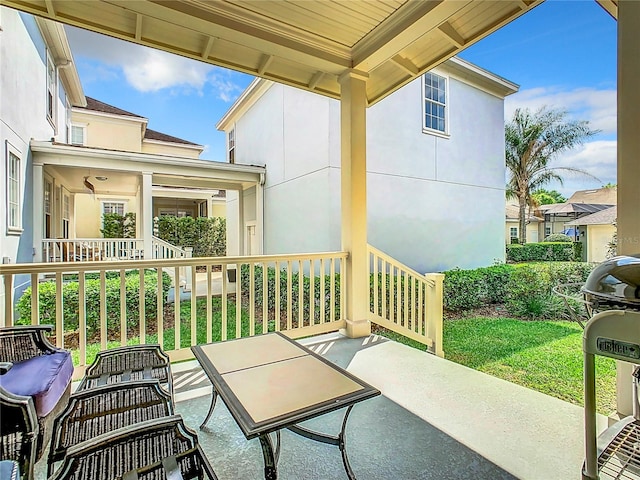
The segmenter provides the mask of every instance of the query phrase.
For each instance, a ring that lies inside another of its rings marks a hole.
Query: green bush
[[[103,214],[103,228],[100,230],[104,238],[135,238],[136,234],[136,218],[135,213],[129,212],[123,216],[116,213],[107,213]]]
[[[512,265],[500,264],[494,266],[468,270],[455,269],[445,272],[444,287],[444,308],[451,311],[469,310],[486,304],[503,303],[507,292],[507,286],[514,268]]]
[[[573,240],[571,237],[565,234],[560,233],[556,233],[548,236],[542,241],[545,242],[572,242]]]
[[[301,307],[305,313],[309,311],[311,282],[309,276],[302,275],[302,292],[300,292],[300,273],[291,273],[291,299],[287,294],[288,279],[286,270],[280,271],[279,284],[280,310],[285,312],[288,305],[291,304],[293,316],[297,318]],[[340,318],[340,276],[336,273],[335,280],[335,299],[334,308],[336,319],[330,319],[331,298],[330,291],[330,275],[325,276],[325,291],[323,292],[321,286],[321,279],[319,275],[314,275],[314,318],[317,322],[321,315],[321,306],[324,301],[325,321],[330,321]],[[256,309],[262,309],[265,295],[265,291],[263,279],[263,266],[253,265],[254,285],[254,300]],[[276,308],[276,270],[272,267],[267,267],[267,306],[270,311]],[[250,291],[250,265],[244,264],[240,266],[240,279],[242,290],[246,292]]]
[[[506,253],[507,261],[512,262],[553,261],[571,261],[575,259],[574,247],[574,243],[558,242],[541,242],[543,243],[512,244],[506,246]]]
[[[100,279],[86,275],[85,289],[87,337],[91,338],[100,332]],[[63,311],[64,331],[69,332],[79,330],[79,300],[77,275],[70,279],[65,277],[66,282],[63,286]],[[117,272],[108,272],[110,277],[106,279],[106,301],[107,329],[110,335],[120,331],[120,278]],[[125,280],[126,296],[126,321],[128,328],[137,328],[139,324],[139,311],[140,283],[139,272],[135,270],[127,272]],[[48,281],[38,284],[39,293],[40,322],[44,324],[48,323],[55,324],[56,318],[56,286],[55,281]],[[144,277],[145,319],[152,320],[157,319],[157,273],[153,271],[146,271]],[[19,317],[16,323],[23,324],[29,324],[31,315],[31,301],[32,289],[28,287],[18,301],[16,307]],[[171,278],[163,272],[163,295],[165,299],[171,284]]]
[[[157,219],[157,234],[159,238],[173,245],[181,247],[193,247],[193,257],[201,257],[222,256],[226,256],[226,219],[222,217],[209,218],[205,217],[191,218],[193,217],[179,217],[167,215],[163,215]]]

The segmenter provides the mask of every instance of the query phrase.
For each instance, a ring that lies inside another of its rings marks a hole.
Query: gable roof
[[[576,191],[567,201],[567,203],[581,203],[596,204],[617,205],[617,187],[611,187],[609,188],[605,188],[585,190]]]
[[[102,113],[106,113],[116,115],[134,117],[142,119],[147,118],[124,110],[93,98],[87,96],[86,99],[87,103],[85,107],[77,107],[83,109],[94,111]]]
[[[543,212],[546,214],[550,214],[587,213],[589,214],[597,212],[613,206],[613,204],[602,204],[580,203],[573,203],[568,202],[564,203],[554,204]]]
[[[519,205],[511,203],[506,203],[506,220],[515,220],[515,221],[519,220]],[[527,222],[540,222],[544,221],[544,219],[527,213],[526,218]]]
[[[566,223],[566,225],[578,226],[587,225],[612,225],[615,223],[617,216],[617,206],[613,206],[583,217],[582,217],[571,222]]]
[[[177,143],[188,145],[199,146],[201,147],[201,145],[192,142],[173,136],[147,128],[144,135],[144,139],[160,141],[164,142]]]

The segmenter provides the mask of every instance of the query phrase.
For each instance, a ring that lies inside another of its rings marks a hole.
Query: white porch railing
[[[329,253],[243,257],[216,257],[187,259],[112,261],[11,264],[0,265],[0,271],[6,295],[4,323],[54,324],[56,346],[75,349],[76,378],[81,376],[97,350],[133,343],[159,343],[173,360],[192,358],[190,345],[253,335],[270,331],[282,331],[293,338],[335,331],[345,326],[345,299],[342,286],[346,265],[347,252]],[[164,270],[172,270],[177,279],[180,270],[189,268],[193,287],[189,293],[170,287],[170,282]],[[31,286],[19,301],[13,298],[14,285],[20,285],[29,279]],[[230,271],[240,268],[233,283],[227,280]],[[44,275],[54,275],[54,280],[43,281]],[[17,314],[14,320],[14,299]]]
[[[153,258],[158,259],[181,258],[190,258],[191,256],[192,249],[187,249],[173,245],[153,235],[152,240],[152,244]]]
[[[113,260],[130,260],[143,258],[143,239],[81,238],[74,239],[43,239],[43,261],[48,262],[79,262]]]
[[[369,245],[368,250],[370,261],[371,295],[371,314],[370,321],[426,345],[431,352],[439,356],[444,357],[442,342],[443,312],[443,287],[444,275],[439,273],[430,273],[423,275],[398,262],[382,252]]]

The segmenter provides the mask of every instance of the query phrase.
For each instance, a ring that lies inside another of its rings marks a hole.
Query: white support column
[[[34,250],[33,262],[42,262],[43,241],[44,233],[44,183],[43,164],[39,163],[33,163],[33,194],[32,198],[33,212],[33,252]],[[53,205],[53,198],[49,200]]]
[[[640,2],[618,1],[617,74],[617,181],[618,189],[617,212],[617,222],[618,254],[640,254],[640,216],[637,211],[640,204],[640,163],[637,156],[640,151],[640,137],[637,132],[640,124],[640,90],[637,86],[640,70]],[[632,414],[631,364],[617,361],[617,410],[620,415],[625,416]]]
[[[366,159],[366,110],[367,106],[366,89],[367,74],[351,70],[341,75],[339,79],[341,86],[341,171],[342,251],[348,251],[346,287],[346,334],[351,337],[359,337],[369,335],[372,328],[368,320],[370,292],[368,274],[367,236]]]
[[[237,224],[238,232],[238,255],[245,255],[245,235],[246,237],[245,229],[244,206],[244,191],[241,187],[238,191],[238,200],[237,204],[238,212],[238,226]]]
[[[144,255],[145,260],[153,258],[152,245],[153,224],[152,203],[152,172],[142,172],[141,179],[141,193],[140,197],[141,201],[141,206],[140,210],[141,214],[141,218],[137,221],[142,234]]]
[[[260,255],[264,254],[264,175],[261,175],[261,179],[259,183],[256,184],[256,229],[255,233],[258,249],[255,253]]]

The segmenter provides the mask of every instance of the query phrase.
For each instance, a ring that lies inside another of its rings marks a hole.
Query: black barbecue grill
[[[640,480],[640,405],[638,399],[638,384],[640,377],[640,256],[618,256],[603,262],[594,269],[581,289],[590,319],[586,322],[583,338],[585,397],[585,439],[586,455],[582,473],[583,480],[624,479]],[[596,433],[595,374],[595,354],[637,364],[632,377],[633,387],[633,415],[625,418],[610,427],[598,437]]]

